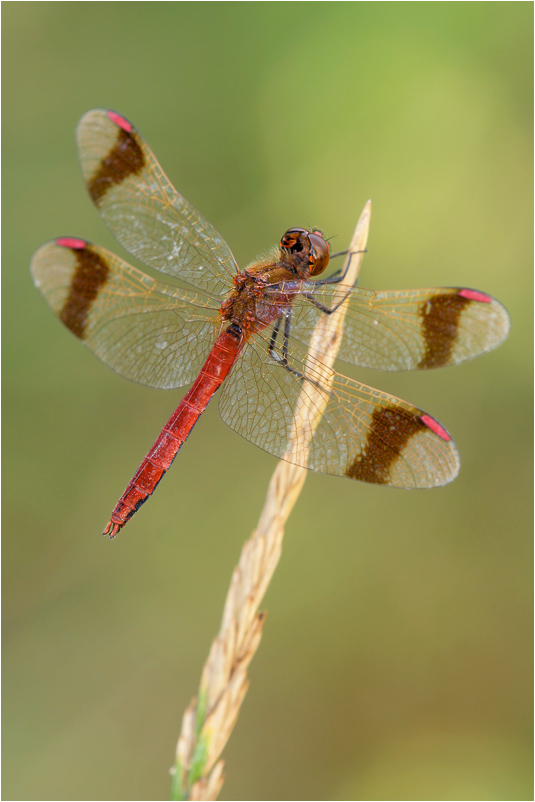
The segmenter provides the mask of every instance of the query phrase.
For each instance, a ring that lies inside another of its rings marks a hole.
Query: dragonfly
[[[320,277],[330,262],[330,246],[320,228],[288,228],[275,249],[240,270],[225,240],[172,185],[147,144],[129,121],[113,110],[96,109],[84,114],[77,127],[78,151],[87,191],[108,227],[127,252],[145,265],[173,279],[173,283],[157,280],[106,250],[75,236],[61,236],[39,247],[31,261],[32,280],[61,322],[102,361],[123,377],[156,388],[173,389],[192,384],[141,463],[118,502],[103,533],[113,538],[153,493],[212,397],[221,388],[219,410],[225,424],[270,454],[316,471],[381,485],[404,488],[432,488],[452,482],[459,470],[458,452],[447,430],[432,416],[406,402],[335,372],[306,351],[318,319],[346,305],[344,332],[338,358],[357,366],[386,370],[424,370],[458,363],[497,347],[507,335],[510,322],[505,308],[487,293],[467,288],[431,288],[411,290],[375,291],[344,284],[345,268],[325,279]],[[288,450],[296,401],[309,391],[312,405],[321,396],[324,411],[306,447]]]

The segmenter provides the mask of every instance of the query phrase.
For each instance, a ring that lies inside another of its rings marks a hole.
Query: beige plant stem
[[[173,799],[202,800],[216,800],[223,782],[223,762],[219,757],[231,733],[248,686],[247,668],[259,644],[265,615],[257,611],[280,558],[285,523],[304,484],[306,469],[282,460],[273,474],[257,529],[244,545],[238,566],[234,570],[224,609],[220,632],[213,642],[202,674],[198,698],[193,700],[184,715],[173,770]],[[308,382],[305,390],[301,392],[294,413],[294,421],[287,453],[290,460],[292,449],[306,449],[327,403],[327,395]],[[336,357],[342,336],[345,308],[343,302],[334,314],[321,316],[310,342],[309,359],[319,359],[325,367],[324,382],[328,383],[332,374],[331,367]],[[346,259],[347,275],[343,282],[347,286],[356,282],[367,240],[372,204],[368,201],[360,217]],[[340,288],[333,302],[342,301],[344,291]],[[318,375],[318,363],[314,361],[314,371]],[[322,342],[321,350],[316,347]]]

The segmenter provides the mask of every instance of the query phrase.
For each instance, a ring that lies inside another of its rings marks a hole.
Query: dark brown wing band
[[[94,175],[87,183],[89,194],[97,206],[100,200],[111,187],[121,183],[132,174],[138,174],[145,168],[145,159],[142,148],[137,140],[135,132],[118,126],[116,144],[112,149],[102,160]],[[116,122],[112,117],[109,118]]]
[[[366,446],[349,465],[345,473],[347,477],[375,484],[388,484],[390,469],[394,463],[400,456],[409,439],[420,430],[425,429],[426,425],[420,416],[400,407],[379,407],[372,413],[372,426],[369,432]]]
[[[107,280],[109,272],[109,267],[99,255],[92,251],[83,240],[77,240],[69,238],[61,238],[56,240],[56,244],[70,249],[76,258],[77,265],[73,275],[67,296],[60,312],[59,317],[69,330],[79,338],[84,340],[88,314],[100,290]]]

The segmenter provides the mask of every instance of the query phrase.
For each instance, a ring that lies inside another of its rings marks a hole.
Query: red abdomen
[[[112,539],[153,492],[167,470],[201,414],[214,394],[230,371],[242,347],[242,340],[239,334],[226,330],[220,334],[195,382],[166,424],[117,504],[104,533]]]

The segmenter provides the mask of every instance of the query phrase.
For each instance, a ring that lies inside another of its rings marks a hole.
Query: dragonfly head
[[[314,229],[293,228],[286,231],[280,242],[280,248],[286,251],[298,273],[306,272],[309,276],[314,276],[323,272],[328,265],[330,252],[329,244],[324,239],[321,231]]]

